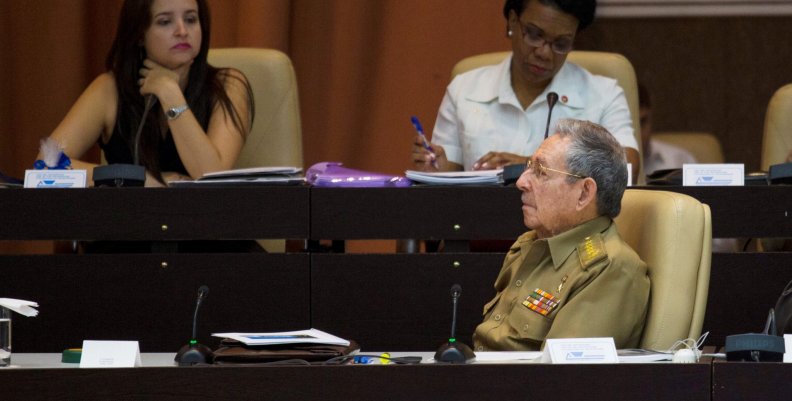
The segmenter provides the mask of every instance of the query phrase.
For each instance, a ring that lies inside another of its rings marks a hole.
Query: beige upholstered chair
[[[245,48],[228,48],[224,49],[209,49],[208,62],[215,67],[232,67],[244,72],[254,92],[255,112],[253,125],[234,168],[241,168],[267,166],[290,166],[303,167],[301,125],[296,77],[290,58],[280,51],[269,49]],[[286,247],[284,240],[258,240],[259,244],[269,252],[284,252]]]
[[[697,163],[724,163],[725,160],[720,142],[713,134],[705,132],[659,132],[652,134],[652,138],[658,141],[674,145],[684,149],[691,153],[695,158]]]
[[[768,171],[770,165],[782,163],[786,162],[787,156],[792,148],[792,84],[788,84],[777,90],[770,100],[766,111],[764,128],[762,152],[761,165],[762,170]]]
[[[642,348],[664,350],[670,348],[676,341],[691,338],[697,339],[701,334],[707,301],[711,262],[712,225],[709,206],[689,196],[674,192],[636,189],[628,189],[624,195],[621,214],[615,219],[620,235],[639,255],[648,265],[651,287],[649,307],[641,343]]]
[[[584,68],[593,74],[600,75],[616,79],[624,91],[633,122],[634,133],[642,163],[642,159],[638,97],[638,88],[636,74],[629,60],[617,53],[590,51],[573,51],[568,54],[567,60]],[[468,57],[457,63],[452,70],[452,77],[475,68],[499,63],[512,52],[494,52]],[[639,177],[643,177],[642,166],[639,166]]]
[[[209,49],[208,62],[215,67],[232,67],[244,72],[253,90],[255,105],[255,115],[253,125],[234,168],[269,166],[293,166],[302,167],[303,161],[301,127],[296,79],[292,64],[288,56],[278,50],[251,48],[228,48],[224,49]]]

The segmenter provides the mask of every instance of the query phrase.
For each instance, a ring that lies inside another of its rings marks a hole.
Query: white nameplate
[[[122,368],[137,367],[141,366],[141,360],[138,341],[109,341],[83,340],[82,353],[80,363],[80,368]]]
[[[683,164],[683,186],[744,186],[744,164]]]
[[[612,337],[605,337],[603,338],[584,338],[546,339],[542,359],[542,363],[563,364],[581,364],[604,363],[619,363],[614,341]]]
[[[24,181],[24,188],[86,188],[87,175],[86,170],[78,170],[66,169],[62,170],[46,169],[44,170],[26,170]]]
[[[783,356],[783,361],[784,363],[788,363],[792,362],[792,334],[784,334],[783,339],[784,337],[785,347],[785,352]]]

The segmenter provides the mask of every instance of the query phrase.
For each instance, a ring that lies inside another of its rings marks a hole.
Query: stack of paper
[[[674,355],[670,352],[658,351],[643,349],[618,349],[617,353],[620,363],[641,363],[661,361],[671,361]]]
[[[197,180],[188,180],[170,181],[168,186],[195,186],[218,185],[293,185],[305,183],[305,179],[302,175],[302,169],[298,167],[257,167],[253,168],[237,169],[215,172],[206,174]]]
[[[256,333],[213,333],[212,336],[216,337],[232,339],[248,345],[268,345],[305,343],[322,344],[339,345],[346,346],[351,345],[349,341],[314,328],[307,330],[284,332]]]
[[[503,183],[502,173],[503,169],[491,170],[463,171],[455,172],[425,172],[409,170],[405,172],[406,177],[414,181],[426,184],[441,185],[498,185]]]

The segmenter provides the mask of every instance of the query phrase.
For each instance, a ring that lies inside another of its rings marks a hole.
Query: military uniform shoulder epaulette
[[[578,254],[582,269],[586,270],[591,266],[607,257],[607,250],[606,252],[604,241],[601,234],[598,233],[585,238],[577,247]]]

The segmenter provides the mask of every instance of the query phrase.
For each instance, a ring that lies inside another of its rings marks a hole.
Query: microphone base
[[[783,163],[770,166],[768,174],[768,182],[771,184],[792,184],[792,163]]]
[[[785,352],[785,348],[784,337],[758,333],[746,333],[748,334],[730,335],[726,337],[725,348],[726,357],[728,361],[744,361],[767,362],[783,362],[783,356]]]
[[[467,363],[475,359],[475,354],[470,347],[463,343],[457,342],[446,342],[436,351],[434,358],[436,362],[440,362],[456,364],[462,364]]]
[[[211,364],[212,362],[213,353],[210,348],[202,344],[197,343],[195,344],[185,344],[177,353],[174,360],[180,366],[191,366],[197,364]]]
[[[144,166],[129,164],[111,164],[113,165],[96,166],[93,171],[93,178],[95,187],[140,187],[144,186],[146,177],[146,171]]]

